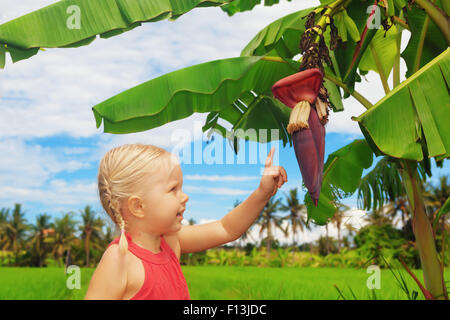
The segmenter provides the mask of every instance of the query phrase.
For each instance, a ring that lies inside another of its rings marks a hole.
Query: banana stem
[[[346,84],[344,84],[344,83],[325,71],[324,79],[325,78],[332,82],[340,87],[351,95],[358,101],[367,109],[370,109],[373,105],[361,94],[357,91],[350,92]],[[283,63],[287,64],[287,63],[284,59],[280,57],[269,56],[265,56],[260,59],[262,60],[269,61]]]
[[[369,109],[374,106],[365,98],[365,97],[355,90],[352,92],[350,92],[346,84],[334,77],[333,75],[329,74],[325,71],[324,79],[325,78],[332,82],[340,87],[351,95],[367,109]]]
[[[320,36],[324,33],[326,26],[326,17],[328,16],[332,16],[343,7],[347,5],[352,1],[350,0],[338,0],[329,5],[324,14],[322,15],[317,24],[319,27],[318,33],[316,37],[315,41],[317,44],[320,40]]]
[[[397,87],[400,83],[400,58],[401,42],[402,32],[404,28],[402,25],[398,25],[397,28],[396,41],[397,49],[396,56],[394,61],[393,70],[393,88]],[[400,13],[400,19],[402,16],[403,12]]]
[[[425,40],[426,32],[427,34],[430,19],[430,15],[426,15],[422,28],[421,32],[414,62],[413,73],[417,72],[420,68],[420,64]]]
[[[448,45],[450,45],[450,26],[449,17],[438,7],[431,2],[427,0],[415,0],[415,3],[419,5],[420,7],[424,9],[427,14],[435,23],[440,29],[442,33],[446,39]]]
[[[430,292],[435,299],[445,299],[447,293],[443,276],[443,271],[439,262],[435,241],[430,223],[424,209],[424,203],[417,170],[417,163],[407,160],[402,160],[403,169],[401,169],[404,184],[407,191],[408,201],[413,209],[414,214],[413,219],[413,230],[416,241],[416,247],[419,253],[420,258],[423,271],[424,280],[426,289]]]

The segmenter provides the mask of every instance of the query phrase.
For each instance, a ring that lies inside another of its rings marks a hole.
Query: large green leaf
[[[434,157],[439,160],[450,156],[450,127],[448,123],[450,108],[449,90],[450,84],[450,48],[449,48],[401,84],[382,99],[377,104],[356,119],[359,123],[360,127],[366,138],[377,153],[381,152],[392,157],[420,161],[428,157]]]
[[[370,147],[366,141],[362,139],[358,139],[329,155],[324,166],[324,171],[322,187],[317,207],[313,203],[308,192],[305,196],[305,203],[307,207],[308,215],[308,219],[312,219],[317,224],[322,225],[327,223],[337,210],[335,204],[341,199],[350,195],[355,192],[360,182],[363,170],[368,168],[372,165],[373,157],[373,153]]]
[[[138,26],[143,22],[153,22],[165,19],[174,20],[185,13],[196,7],[219,6],[230,1],[223,0],[107,0],[63,0],[0,25],[0,45],[6,44],[14,62],[31,56],[37,53],[39,48],[76,47],[89,44],[99,35],[104,38],[110,37],[132,29]],[[79,8],[80,28],[69,28],[70,23],[76,17],[77,12],[70,8]]]
[[[406,48],[405,49],[402,54],[408,69],[406,75],[408,78],[413,74],[414,64],[418,50],[422,31],[427,14],[421,9],[414,6],[408,12],[408,24],[411,30],[411,37]],[[441,53],[448,47],[445,39],[440,30],[433,21],[432,19],[429,19],[428,28],[425,37],[419,67],[422,67],[432,60]],[[441,8],[442,8],[441,0],[437,0],[433,3]]]
[[[358,188],[358,206],[366,211],[377,210],[383,206],[387,201],[394,201],[398,198],[405,195],[405,193],[401,175],[399,169],[401,167],[398,160],[391,157],[385,156],[380,159],[374,168],[363,177]]]
[[[350,36],[345,43],[334,50],[334,55],[336,59],[338,71],[335,72],[340,74],[343,82],[346,84],[351,93],[354,89],[355,82],[360,81],[360,76],[357,71],[361,60],[368,47],[369,43],[371,42],[377,31],[376,29],[368,29],[365,37],[358,42],[355,42]],[[346,10],[348,15],[354,23],[359,33],[362,37],[369,15],[367,12],[368,4],[365,2],[357,1],[353,1],[347,6]],[[337,28],[345,28],[346,26],[342,26],[336,25]],[[345,92],[344,98],[348,97],[349,93]]]
[[[275,51],[279,57],[291,58],[300,53],[299,45],[301,36],[305,30],[305,24],[306,20],[302,19],[317,7],[314,7],[295,12],[281,18],[271,23],[259,32],[246,46],[241,52],[241,56],[264,55],[271,51]]]
[[[226,4],[221,7],[223,11],[224,11],[230,16],[231,16],[238,12],[242,12],[252,10],[255,6],[260,4],[263,0],[235,0],[231,2]],[[267,6],[271,6],[279,3],[279,0],[264,0],[264,5]],[[293,0],[288,0],[289,2]]]
[[[289,119],[291,109],[287,107],[276,99],[265,95],[256,95],[248,90],[242,94],[236,101],[219,111],[211,112],[208,116],[203,131],[210,129],[228,139],[237,154],[239,150],[239,139],[251,140],[262,143],[275,140],[282,140],[284,147],[289,141],[292,145],[292,140],[286,129]],[[228,130],[217,121],[220,119],[224,120],[232,125],[232,129]]]
[[[264,60],[260,57],[240,57],[213,61],[193,66],[166,74],[137,86],[121,93],[93,107],[98,128],[104,121],[104,131],[112,133],[126,133],[142,131],[157,127],[169,122],[187,117],[196,112],[207,112],[222,111],[221,116],[226,120],[234,124],[238,116],[237,109],[231,106],[235,103],[239,105],[239,98],[244,99],[244,104],[249,105],[249,92],[255,95],[271,97],[271,87],[277,80],[292,74],[296,71],[290,64],[281,62]],[[251,117],[245,117],[241,123],[243,127],[254,125],[260,121],[261,126],[266,125],[270,128],[274,128],[274,123],[287,122],[287,109],[283,110],[280,105],[272,100],[263,99],[254,110]],[[273,111],[277,118],[276,122],[271,122],[266,118],[272,115],[260,112],[269,108],[280,109]],[[247,92],[247,99],[242,97]]]
[[[393,67],[394,61],[398,51],[396,40],[397,34],[397,29],[394,24],[387,32],[382,28],[377,31],[371,42],[380,60],[384,74],[387,79]],[[371,71],[379,72],[372,54],[370,50],[366,50],[359,64],[359,69],[366,71],[373,70]]]

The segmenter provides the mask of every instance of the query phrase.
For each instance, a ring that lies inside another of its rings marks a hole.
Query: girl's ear
[[[130,196],[127,201],[127,204],[129,212],[134,216],[138,218],[142,218],[145,216],[144,211],[144,206],[143,202],[141,198],[137,196]]]

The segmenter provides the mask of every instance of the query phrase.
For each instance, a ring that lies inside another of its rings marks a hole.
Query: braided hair
[[[100,163],[98,177],[98,189],[101,202],[104,209],[121,232],[119,243],[120,252],[125,255],[128,249],[128,243],[125,234],[127,227],[126,222],[122,215],[121,205],[122,201],[135,194],[141,194],[139,188],[144,183],[147,176],[156,170],[158,166],[154,160],[158,159],[163,155],[168,153],[166,150],[152,145],[136,144],[127,144],[111,149],[105,154]]]

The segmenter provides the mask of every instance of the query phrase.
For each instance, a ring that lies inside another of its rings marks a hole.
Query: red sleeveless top
[[[163,236],[161,236],[161,252],[156,254],[148,250],[141,247],[133,242],[130,234],[126,232],[125,234],[128,241],[128,250],[142,261],[145,272],[145,279],[141,288],[130,300],[190,300],[188,288],[178,259],[171,247],[167,244]],[[120,236],[110,243],[108,247],[114,244],[118,244]]]

